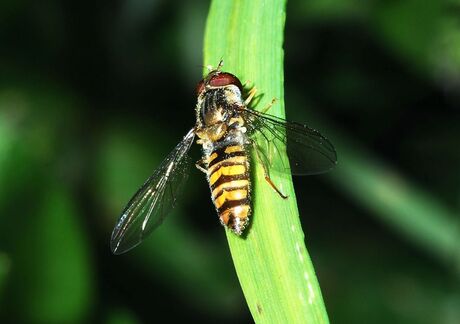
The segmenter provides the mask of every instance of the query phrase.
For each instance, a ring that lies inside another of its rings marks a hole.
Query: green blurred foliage
[[[76,203],[65,185],[61,182],[67,171],[61,163],[63,156],[59,156],[63,138],[58,138],[57,133],[65,137],[63,128],[67,118],[60,118],[62,124],[56,124],[53,119],[58,118],[57,107],[63,106],[72,107],[72,99],[49,88],[20,86],[11,82],[0,94],[0,112],[3,123],[0,128],[3,135],[1,168],[0,177],[3,182],[1,200],[2,212],[0,218],[0,232],[3,257],[7,279],[2,285],[3,290],[1,316],[7,319],[16,321],[58,323],[81,321],[87,316],[94,297],[92,265],[87,238],[77,211]]]
[[[135,316],[135,315],[130,312],[125,310],[121,310],[117,309],[118,310],[113,310],[109,315],[107,321],[108,324],[134,324],[141,323]]]
[[[12,251],[12,269],[5,302],[5,308],[10,312],[18,314],[26,320],[50,323],[58,323],[82,320],[87,314],[93,297],[91,271],[91,263],[88,256],[88,248],[72,201],[62,188],[57,187],[50,190],[43,199],[43,206],[39,206],[35,217],[22,226],[22,233],[27,239],[20,244],[16,244]],[[16,315],[12,318],[19,319]]]
[[[230,313],[235,311],[235,306],[243,307],[240,290],[233,274],[233,270],[230,258],[226,255],[220,255],[225,248],[224,242],[220,242],[218,247],[211,239],[207,240],[190,229],[193,225],[183,207],[179,206],[156,232],[153,237],[132,253],[134,257],[131,261],[143,271],[151,275],[157,275],[173,289],[179,291],[185,296],[189,296],[190,300],[211,312]],[[156,129],[147,136],[131,129],[122,130],[116,127],[108,126],[107,133],[101,136],[102,140],[101,149],[98,155],[94,186],[99,186],[97,192],[99,199],[107,204],[108,210],[107,215],[111,215],[117,215],[127,200],[152,171],[152,164],[156,165],[160,163],[160,158],[168,153],[157,144],[158,151],[164,150],[155,157],[144,149],[151,144],[150,135],[159,139],[166,129]],[[181,200],[183,205],[193,204],[194,194],[190,191],[185,193]],[[196,296],[197,284],[203,293]],[[113,216],[106,224],[109,228],[113,222]],[[195,174],[192,181],[198,180],[200,174]]]
[[[208,189],[201,173],[193,169],[181,203],[155,234],[136,250],[125,256],[111,256],[109,249],[110,232],[124,204],[194,122],[194,84],[201,76],[201,50],[208,1],[131,1],[117,2],[2,1],[0,5],[0,258],[0,322],[63,323],[90,322],[128,323],[149,322],[162,318],[173,321],[230,322],[251,320],[235,275],[222,230],[210,202]],[[331,321],[339,323],[457,323],[460,309],[459,262],[460,154],[460,120],[458,91],[460,84],[459,1],[302,1],[288,1],[285,52],[287,117],[305,122],[327,134],[338,149],[339,164],[337,170],[326,176],[296,179],[296,189],[305,232]],[[196,147],[192,158],[200,157]]]

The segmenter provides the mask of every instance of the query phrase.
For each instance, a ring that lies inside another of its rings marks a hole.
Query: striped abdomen
[[[230,229],[237,234],[240,235],[248,223],[251,211],[250,202],[250,187],[249,164],[247,153],[244,146],[236,143],[230,144],[223,146],[218,146],[213,149],[207,158],[208,166],[207,170],[208,180],[211,190],[211,194],[213,202],[216,208],[222,224]]]

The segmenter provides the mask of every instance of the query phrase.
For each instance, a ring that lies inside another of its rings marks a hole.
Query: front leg
[[[196,168],[206,174],[207,174],[207,164],[206,162],[203,158],[199,160],[195,163]]]
[[[256,87],[254,87],[250,89],[248,93],[248,97],[245,99],[244,104],[246,106],[248,106],[251,101],[254,97],[257,91]]]

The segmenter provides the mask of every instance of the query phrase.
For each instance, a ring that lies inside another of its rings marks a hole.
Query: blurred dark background
[[[0,5],[0,320],[6,322],[57,323],[101,322],[108,323],[135,323],[169,321],[248,322],[252,320],[234,272],[224,234],[213,209],[203,174],[194,169],[181,204],[143,245],[125,256],[111,256],[108,244],[113,225],[131,195],[194,123],[195,85],[201,75],[203,34],[209,1],[134,0],[130,1],[22,1],[2,1]],[[335,323],[459,323],[460,314],[460,251],[459,247],[460,171],[460,115],[459,108],[460,64],[460,3],[456,1],[312,1],[289,0],[285,44],[286,111],[289,119],[303,121],[327,134],[338,150],[339,166],[326,176],[295,178],[295,183],[306,243],[313,260],[331,321]]]

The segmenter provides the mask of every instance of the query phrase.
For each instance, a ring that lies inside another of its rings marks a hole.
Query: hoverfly
[[[331,143],[317,131],[301,124],[290,122],[268,114],[247,108],[256,93],[255,87],[248,91],[246,99],[243,95],[243,85],[236,76],[221,70],[223,64],[222,60],[216,69],[210,68],[207,76],[198,83],[197,88],[196,123],[135,194],[125,208],[113,231],[111,238],[111,249],[114,254],[121,254],[140,244],[145,237],[161,224],[165,217],[174,206],[186,180],[190,164],[188,152],[195,138],[198,137],[197,144],[202,145],[202,159],[196,163],[196,167],[205,173],[210,187],[212,199],[222,224],[239,236],[248,224],[251,213],[251,186],[250,167],[253,162],[262,164],[267,183],[283,198],[287,198],[273,183],[269,174],[270,169],[300,175],[307,175],[323,173],[333,168],[337,161],[335,149]],[[278,155],[287,151],[290,166],[280,166]],[[252,149],[254,153],[252,160],[250,153]]]

